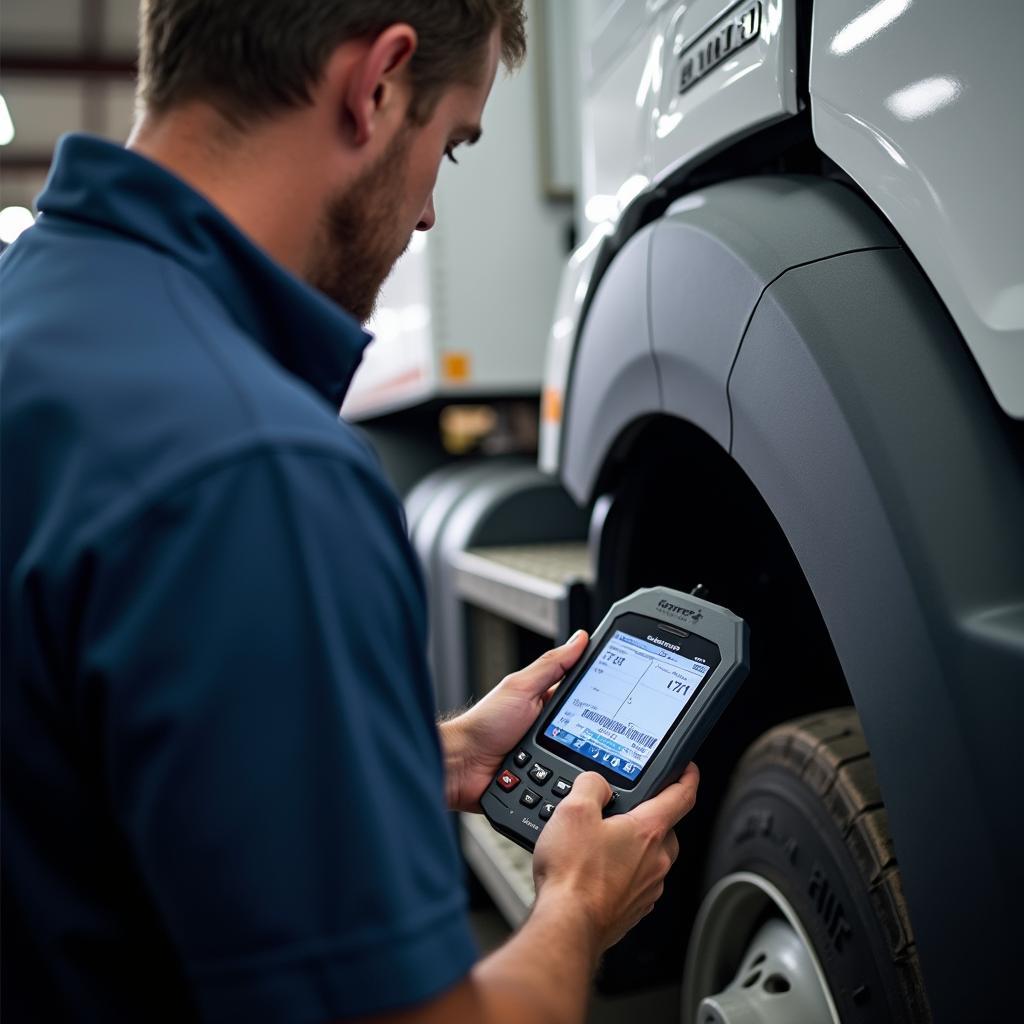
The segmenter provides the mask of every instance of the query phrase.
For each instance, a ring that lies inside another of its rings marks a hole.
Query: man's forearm
[[[588,924],[577,899],[549,888],[542,891],[528,919],[512,938],[474,967],[470,984],[481,1024],[520,1024],[524,1020],[545,1024],[575,1024],[584,1020],[591,980],[599,954],[593,930]],[[445,773],[445,790],[448,806],[454,810],[465,809],[466,798],[459,788],[468,754],[466,735],[458,717],[438,723]],[[557,968],[551,961],[557,956]]]
[[[601,950],[579,904],[570,894],[547,887],[541,893],[528,919],[507,942],[476,965],[464,995],[476,1004],[472,1013],[481,1024],[520,1024],[525,1020],[542,1024],[578,1024],[584,1020],[591,980]],[[459,786],[468,755],[466,735],[458,716],[438,723],[445,773],[445,792],[448,806],[454,810],[465,809],[467,801]]]
[[[487,1012],[481,1018],[489,1024],[502,1024],[529,1020],[538,1024],[581,1024],[585,1017],[591,981],[600,954],[594,930],[585,919],[578,901],[567,894],[544,892],[526,922],[510,940],[476,965],[472,973]]]
[[[590,985],[599,953],[595,929],[590,928],[578,902],[568,891],[560,895],[550,888],[542,894],[525,924],[506,944],[478,963],[464,980],[429,1003],[374,1018],[374,1024],[449,1024],[453,1021],[471,1021],[480,1024],[584,1024]]]

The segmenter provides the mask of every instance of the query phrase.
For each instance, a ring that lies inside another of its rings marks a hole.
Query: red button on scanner
[[[497,784],[505,791],[512,791],[520,782],[520,778],[510,771],[506,769],[500,773],[496,780]]]

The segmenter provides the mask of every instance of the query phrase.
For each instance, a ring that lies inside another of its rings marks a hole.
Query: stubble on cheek
[[[381,287],[409,242],[394,212],[403,193],[405,181],[404,169],[409,140],[400,134],[374,167],[343,192],[330,198],[325,206],[317,239],[304,277],[311,285],[363,323],[372,315]]]

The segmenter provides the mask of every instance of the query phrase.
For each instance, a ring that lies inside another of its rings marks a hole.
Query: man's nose
[[[425,231],[429,230],[434,226],[436,219],[432,192],[421,214],[420,218],[416,226],[416,230]]]

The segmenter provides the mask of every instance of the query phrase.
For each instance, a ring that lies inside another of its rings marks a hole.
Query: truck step
[[[466,860],[510,927],[515,928],[525,919],[534,901],[535,893],[532,871],[532,855],[492,829],[482,814],[461,813],[460,818],[461,844]]]
[[[453,554],[451,560],[457,594],[464,600],[544,636],[559,641],[564,640],[572,629],[586,622],[588,594],[592,578],[586,543],[580,542],[558,542],[497,547],[475,548]]]

